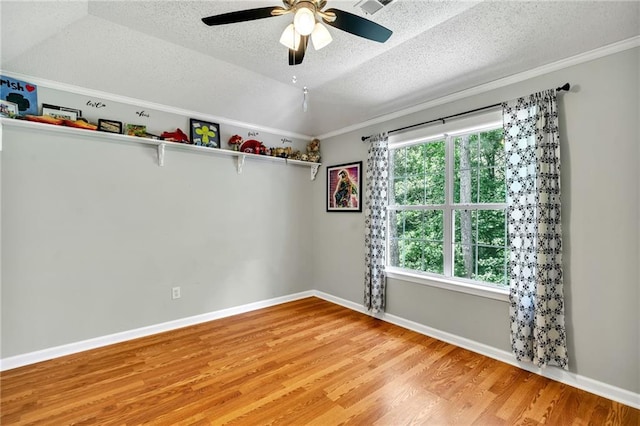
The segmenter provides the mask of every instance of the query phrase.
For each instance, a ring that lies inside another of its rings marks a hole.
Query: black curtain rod
[[[449,119],[481,111],[497,107],[502,105],[502,103],[498,103],[496,104],[490,105],[447,116],[441,118],[415,124],[395,129],[388,132],[390,134],[421,126],[438,122],[442,122],[443,125],[447,119]],[[558,91],[569,91],[571,87],[569,83],[566,83],[562,86],[555,89]],[[363,142],[370,138],[372,136],[362,136],[361,138]]]

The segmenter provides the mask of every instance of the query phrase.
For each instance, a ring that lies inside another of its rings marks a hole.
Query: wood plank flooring
[[[290,425],[399,425],[414,424],[437,425],[588,425],[640,425],[640,411],[471,352],[361,314],[314,297],[297,301],[3,372],[0,376],[1,425],[135,425],[139,424],[180,425],[236,424],[241,425],[285,424]]]

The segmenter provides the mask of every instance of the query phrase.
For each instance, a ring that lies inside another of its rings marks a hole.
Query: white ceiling
[[[281,32],[291,20],[291,15],[209,28],[200,21],[201,17],[250,8],[280,5],[279,1],[176,1],[0,1],[2,54],[0,63],[3,70],[136,98],[304,135],[320,135],[437,98],[640,35],[640,1],[477,1],[473,2],[396,0],[373,16],[367,16],[351,1],[328,1],[328,6],[364,16],[394,31],[390,39],[383,45],[328,27],[334,41],[319,52],[310,47],[301,66],[288,66],[287,49],[278,43]],[[302,112],[302,87],[309,88],[309,111]]]

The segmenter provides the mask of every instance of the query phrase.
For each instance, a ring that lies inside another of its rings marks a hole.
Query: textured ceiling
[[[291,68],[287,61],[287,50],[277,42],[284,27],[292,21],[290,15],[216,27],[208,27],[200,21],[201,17],[250,8],[279,5],[279,1],[76,1],[18,2],[1,0],[2,48],[1,65],[4,70],[137,98],[305,135],[324,134],[433,99],[630,38],[640,34],[640,2],[586,1],[485,1],[481,2],[396,0],[373,16],[367,16],[352,2],[328,0],[328,6],[364,16],[394,31],[390,39],[382,45],[329,27],[334,42],[318,52],[310,48],[302,64]],[[302,87],[309,87],[309,111],[302,112]]]

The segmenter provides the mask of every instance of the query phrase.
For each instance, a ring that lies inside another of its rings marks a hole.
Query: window
[[[443,278],[455,283],[480,285],[506,289],[507,285],[508,256],[506,210],[505,154],[502,124],[492,116],[474,119],[475,124],[471,129],[458,122],[458,129],[452,128],[455,123],[448,123],[447,133],[434,134],[400,140],[390,140],[390,190],[388,214],[388,270]]]

